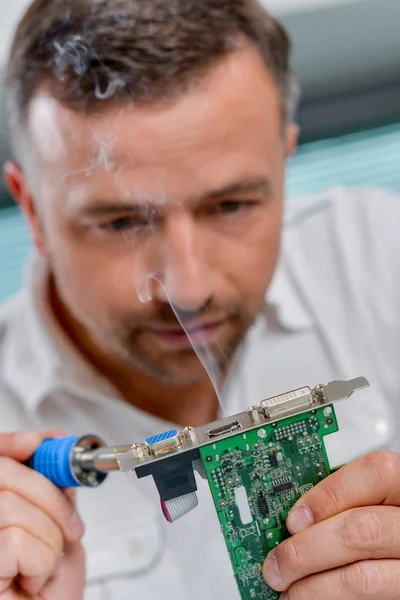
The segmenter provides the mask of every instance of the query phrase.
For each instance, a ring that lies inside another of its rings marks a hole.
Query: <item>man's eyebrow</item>
[[[272,193],[272,184],[268,178],[257,178],[255,179],[250,179],[236,182],[212,191],[206,194],[203,199],[208,200],[217,199],[221,197],[225,197],[242,194],[248,194],[267,195]]]
[[[79,211],[79,216],[90,218],[112,216],[119,213],[140,215],[147,217],[154,214],[155,211],[160,210],[160,203],[139,203],[119,202],[115,200],[109,201],[99,201],[91,205],[81,207]],[[268,179],[262,178],[239,181],[211,191],[197,199],[193,199],[195,203],[200,203],[214,200],[220,198],[245,194],[269,195],[272,191],[272,184]]]
[[[153,206],[146,204],[133,204],[124,202],[112,201],[106,202],[98,202],[98,203],[82,207],[79,211],[80,216],[89,217],[105,217],[114,215],[120,213],[140,214],[144,216],[149,215],[152,211]]]

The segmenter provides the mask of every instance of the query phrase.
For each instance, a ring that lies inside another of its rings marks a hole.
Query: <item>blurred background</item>
[[[294,48],[294,69],[298,76],[302,89],[302,99],[298,118],[302,131],[300,149],[288,166],[288,202],[302,201],[299,197],[334,186],[380,186],[400,193],[400,38],[398,30],[400,19],[400,0],[262,0],[270,11],[280,19],[291,35]],[[12,295],[22,284],[24,262],[30,251],[30,240],[21,217],[8,195],[1,179],[0,184],[0,302]],[[2,1],[0,5],[0,74],[5,62],[14,28],[19,18],[29,4],[29,0]],[[0,122],[0,164],[10,155],[2,124]]]

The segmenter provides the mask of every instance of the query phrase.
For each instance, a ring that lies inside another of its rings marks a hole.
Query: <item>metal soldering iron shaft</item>
[[[73,462],[83,470],[86,471],[90,471],[94,470],[99,472],[106,473],[119,470],[118,454],[127,453],[130,449],[130,445],[120,446],[114,448],[106,447],[102,447],[95,449],[91,449],[73,453]]]

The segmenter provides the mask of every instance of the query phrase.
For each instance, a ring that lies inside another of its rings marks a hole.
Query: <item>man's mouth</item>
[[[162,341],[170,345],[181,346],[186,346],[209,343],[215,336],[226,322],[226,320],[220,320],[206,323],[190,324],[184,324],[183,327],[176,326],[172,327],[161,327],[149,328],[148,331]]]

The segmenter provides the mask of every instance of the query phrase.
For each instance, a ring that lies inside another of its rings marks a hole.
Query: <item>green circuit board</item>
[[[277,600],[280,594],[270,588],[265,582],[262,575],[263,564],[268,552],[289,536],[286,526],[288,513],[298,498],[331,473],[323,437],[339,430],[333,406],[329,405],[239,434],[203,446],[200,451],[238,586],[243,600]]]

